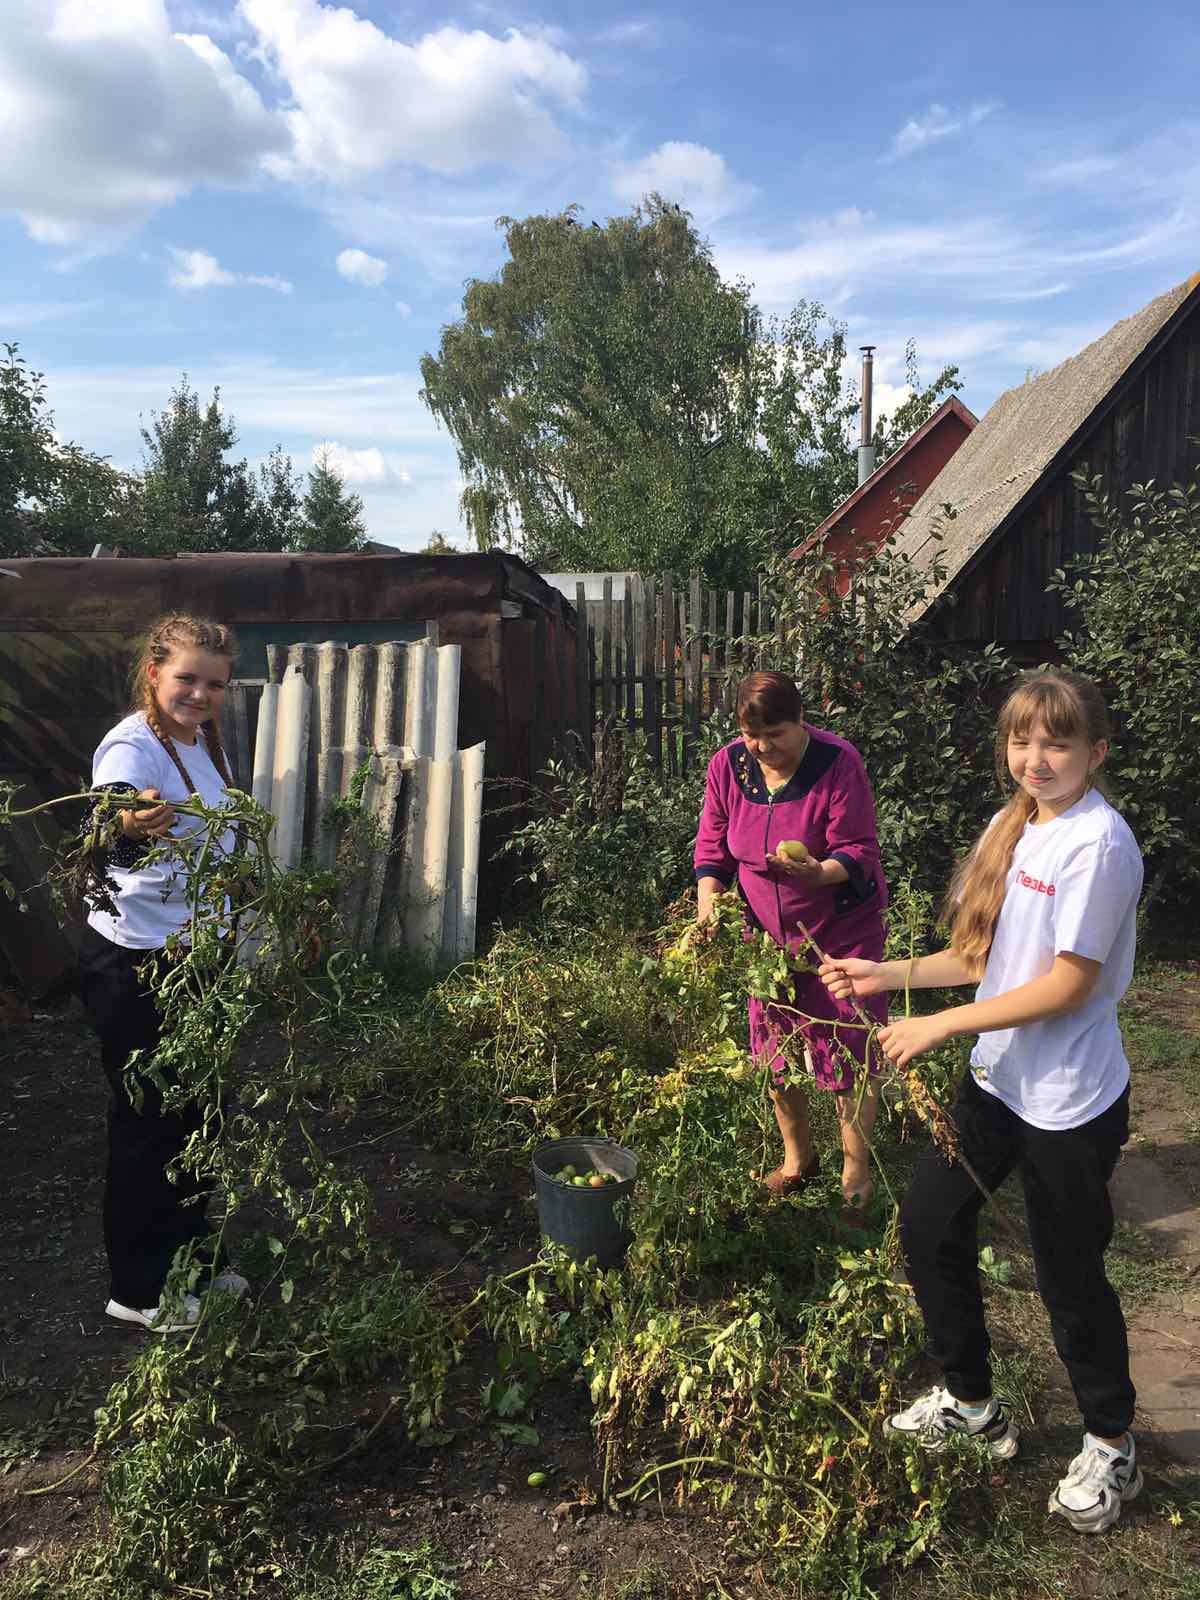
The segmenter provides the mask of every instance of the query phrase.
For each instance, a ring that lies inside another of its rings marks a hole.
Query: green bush
[[[676,778],[655,768],[638,736],[611,725],[598,741],[596,760],[590,767],[556,760],[545,770],[546,786],[532,797],[533,816],[513,833],[502,849],[523,861],[523,879],[540,893],[539,920],[552,929],[580,929],[611,921],[632,928],[660,922],[664,909],[692,883],[692,853],[704,792],[704,763]],[[703,728],[700,749],[709,752],[733,732],[726,721],[715,717]]]
[[[1095,679],[1107,693],[1115,724],[1115,739],[1104,771],[1147,859],[1146,912],[1160,896],[1185,904],[1200,885],[1200,587],[1200,484],[1161,489],[1152,484],[1133,487],[1124,507],[1103,489],[1103,479],[1079,473],[1074,480],[1102,537],[1095,553],[1058,572],[1052,584],[1073,616],[1073,626],[1061,644],[1071,667]]]
[[[954,864],[1000,802],[992,763],[996,706],[1015,669],[996,645],[978,651],[955,649],[929,639],[909,624],[920,601],[940,583],[941,559],[920,570],[889,543],[855,573],[845,593],[839,591],[839,567],[819,545],[776,575],[774,587],[783,622],[783,644],[767,638],[768,665],[795,674],[811,721],[849,739],[863,757],[874,792],[884,868],[890,884],[906,880],[919,892],[941,897]]]

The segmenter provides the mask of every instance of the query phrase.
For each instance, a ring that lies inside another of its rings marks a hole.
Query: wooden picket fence
[[[612,578],[605,579],[602,601],[588,603],[582,583],[577,586],[576,607],[580,618],[579,703],[592,711],[582,719],[593,751],[596,729],[614,722],[643,733],[653,762],[675,775],[694,766],[700,755],[700,729],[706,718],[717,710],[732,711],[737,680],[764,664],[765,650],[752,650],[745,641],[775,634],[782,646],[782,623],[770,602],[763,577],[754,591],[704,589],[699,572],[681,587],[669,576],[643,578],[614,598]]]

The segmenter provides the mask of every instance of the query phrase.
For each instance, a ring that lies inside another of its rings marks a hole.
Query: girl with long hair
[[[1013,793],[958,869],[943,912],[952,932],[948,949],[912,962],[833,959],[820,971],[833,996],[868,998],[896,989],[978,984],[974,1002],[893,1022],[878,1035],[885,1054],[898,1069],[959,1035],[979,1035],[951,1111],[963,1155],[991,1192],[1017,1170],[1022,1181],[1038,1286],[1084,1421],[1083,1446],[1050,1496],[1049,1509],[1078,1531],[1099,1532],[1111,1526],[1142,1487],[1131,1426],[1135,1401],[1122,1308],[1103,1267],[1114,1224],[1107,1184],[1128,1134],[1129,1070],[1117,1022],[1117,1006],[1132,976],[1142,859],[1132,833],[1098,786],[1110,736],[1107,709],[1096,685],[1067,671],[1031,674],[1014,689],[1000,711],[996,745],[997,773]],[[951,1433],[976,1437],[1000,1460],[1016,1454],[1017,1432],[1003,1401],[994,1395],[978,1267],[977,1223],[983,1196],[964,1166],[931,1147],[921,1158],[901,1208],[901,1240],[942,1382],[888,1421],[888,1430],[937,1450]]]
[[[711,917],[717,896],[736,884],[749,922],[785,948],[809,955],[809,934],[820,949],[836,955],[878,957],[883,953],[886,896],[870,786],[861,756],[846,740],[806,723],[798,685],[781,672],[757,672],[741,680],[735,701],[740,737],[717,752],[710,763],[694,858],[700,923]],[[789,1036],[798,1035],[815,1087],[836,1095],[842,1146],[841,1190],[847,1205],[864,1207],[872,1194],[869,1141],[877,1107],[874,1077],[857,1092],[855,1064],[865,1060],[869,1041],[851,1003],[833,997],[812,971],[797,976],[787,1004],[749,999],[750,1042],[754,1058],[772,1068],[774,1109],[784,1148],[784,1162],[762,1179],[770,1195],[781,1196],[803,1190],[818,1174],[821,1162],[812,1142],[807,1087],[795,1081],[784,1052]],[[887,1018],[885,995],[866,1002],[878,1021]],[[794,841],[805,847],[798,860],[778,848]]]
[[[173,936],[188,940],[187,859],[175,850],[161,856],[161,845],[200,825],[193,819],[178,816],[173,807],[196,794],[209,806],[220,806],[233,782],[220,738],[219,718],[236,651],[230,630],[220,624],[184,615],[169,615],[153,625],[135,666],[135,709],[105,735],[93,757],[92,787],[130,796],[131,804],[119,812],[121,835],[107,863],[112,906],[91,905],[80,945],[80,994],[100,1041],[102,1066],[111,1089],[103,1222],[112,1283],[106,1313],[117,1320],[163,1332],[191,1327],[200,1315],[200,1300],[189,1292],[167,1304],[162,1293],[176,1254],[210,1237],[205,1188],[195,1174],[172,1166],[203,1121],[198,1105],[166,1110],[155,1081],[141,1074],[134,1097],[125,1070],[134,1050],[152,1054],[161,1037],[161,1019],[151,991],[152,976]],[[208,1275],[211,1287],[244,1294],[247,1280],[219,1261]],[[232,852],[236,839],[231,828],[220,837],[219,848]]]

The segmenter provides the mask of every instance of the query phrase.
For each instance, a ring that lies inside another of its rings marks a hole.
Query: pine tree
[[[363,549],[367,535],[361,497],[347,492],[340,474],[330,465],[328,453],[322,452],[308,475],[308,488],[301,507],[300,526],[295,548],[310,552],[353,552]]]
[[[255,477],[246,459],[230,459],[238,441],[235,420],[221,405],[219,388],[205,406],[184,375],[162,412],[151,412],[150,424],[141,428],[145,460],[143,479],[147,524],[140,554],[159,555],[182,551],[280,551],[294,543],[300,488],[289,459],[277,444]]]

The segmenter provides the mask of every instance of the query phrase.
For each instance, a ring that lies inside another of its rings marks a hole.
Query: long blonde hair
[[[162,744],[183,778],[190,793],[196,787],[162,726],[149,670],[152,665],[160,668],[182,649],[197,649],[233,660],[236,654],[234,636],[227,625],[177,612],[163,617],[152,626],[144,641],[133,670],[134,709],[142,712],[148,725]],[[209,756],[228,787],[233,781],[216,719],[211,718],[200,725]]]
[[[983,974],[1006,890],[1006,882],[1016,844],[1037,807],[1036,800],[1017,787],[999,814],[955,871],[941,914],[952,930],[951,949],[960,956],[975,978]],[[1006,759],[1009,737],[1026,735],[1038,721],[1054,739],[1084,738],[1091,744],[1110,738],[1109,714],[1101,692],[1094,682],[1062,668],[1030,673],[1011,691],[1000,710],[995,741],[995,765],[1002,793],[1013,788]],[[1103,787],[1093,772],[1087,787]]]

